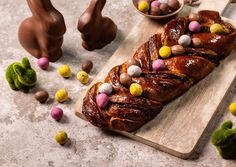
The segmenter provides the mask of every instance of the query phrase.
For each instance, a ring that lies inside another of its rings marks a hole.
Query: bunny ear
[[[31,66],[28,58],[26,57],[25,56],[22,60],[22,64],[25,69],[31,69]]]
[[[233,124],[231,120],[227,120],[229,121],[224,122],[222,126],[220,127],[223,129],[227,130],[228,129],[232,129]]]
[[[24,67],[20,66],[22,65],[17,64],[16,63],[13,67],[14,70],[17,75],[22,76],[25,74],[26,70],[25,71]]]

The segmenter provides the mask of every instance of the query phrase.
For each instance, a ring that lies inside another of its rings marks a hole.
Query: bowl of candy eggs
[[[154,19],[164,19],[175,15],[179,13],[183,8],[184,4],[184,0],[133,0],[133,4],[136,10],[141,14],[149,18]]]

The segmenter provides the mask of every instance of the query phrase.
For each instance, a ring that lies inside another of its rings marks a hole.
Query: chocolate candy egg
[[[68,93],[65,89],[61,89],[57,91],[55,95],[55,99],[60,103],[65,102],[68,98]]]
[[[160,6],[160,9],[163,14],[168,14],[169,12],[169,7],[166,3],[162,3]]]
[[[229,110],[235,117],[236,115],[236,103],[234,102],[235,103],[231,103],[229,106]]]
[[[140,11],[144,13],[148,12],[150,7],[148,2],[146,1],[141,1],[138,3],[138,7],[139,11]]]
[[[192,38],[192,42],[194,47],[197,48],[202,47],[203,44],[201,39],[199,38]]]
[[[109,83],[104,83],[100,85],[99,88],[99,93],[104,93],[108,95],[112,92],[113,88],[111,84]]]
[[[142,71],[140,67],[136,65],[131,65],[128,69],[127,71],[128,75],[132,77],[136,77],[141,75]]]
[[[180,36],[180,37],[178,41],[179,45],[185,46],[189,46],[191,43],[191,37],[188,35],[184,35]]]
[[[159,51],[159,55],[163,58],[167,58],[171,55],[171,51],[170,47],[166,46],[162,46],[164,47],[161,47]]]
[[[55,137],[55,140],[60,144],[62,145],[66,143],[68,139],[68,136],[66,132],[64,131],[61,131],[57,132],[57,133]]]
[[[185,53],[185,50],[183,46],[179,45],[175,45],[171,47],[171,50],[174,55],[180,55]]]
[[[154,1],[151,3],[151,7],[150,14],[153,15],[157,15],[155,16],[160,15],[161,11],[159,7],[160,6],[160,2],[158,1]]]
[[[46,70],[49,65],[49,59],[46,57],[42,57],[38,59],[37,63],[40,68],[44,70]]]
[[[210,32],[214,34],[220,34],[224,32],[224,29],[222,25],[217,23],[210,26]]]
[[[202,21],[202,18],[199,14],[195,13],[191,13],[189,16],[189,20],[191,21],[195,21],[200,22]]]
[[[93,65],[92,61],[86,60],[86,61],[82,63],[82,70],[88,73],[90,72],[93,67]]]
[[[109,102],[109,96],[108,98],[107,94],[103,93],[99,94],[96,96],[96,102],[99,108],[105,108],[106,106]]]
[[[141,96],[143,91],[142,87],[140,87],[142,86],[136,83],[133,83],[131,84],[129,89],[131,94],[134,96]]]
[[[35,94],[35,99],[39,101],[41,103],[42,103],[46,102],[49,96],[48,92],[43,90],[39,90],[41,91],[37,91]]]
[[[128,86],[132,83],[132,79],[127,73],[123,73],[121,74],[119,79],[121,84],[124,85]]]
[[[71,71],[70,67],[67,65],[62,65],[58,70],[59,75],[63,76],[61,77],[67,78],[71,77],[72,74]]]
[[[50,113],[51,117],[57,121],[61,120],[61,119],[63,116],[63,110],[62,109],[58,107],[54,107],[51,111]]]
[[[201,28],[201,24],[200,26],[199,22],[195,21],[191,21],[188,27],[191,32],[196,33],[200,32]]]
[[[139,62],[137,61],[133,58],[129,59],[126,63],[127,67],[134,65],[139,66],[140,66]]]
[[[170,9],[175,10],[177,10],[178,9],[180,5],[178,0],[169,0],[168,5],[170,8]]]
[[[155,71],[157,71],[165,69],[165,64],[163,60],[159,59],[155,60],[154,60],[152,64],[152,69]]]
[[[87,84],[89,82],[89,78],[88,74],[84,71],[81,71],[77,73],[77,76],[76,76],[79,81],[83,84]]]

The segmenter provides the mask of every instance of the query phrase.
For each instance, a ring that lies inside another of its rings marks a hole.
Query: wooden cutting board
[[[186,93],[172,102],[165,106],[161,113],[152,120],[136,131],[132,133],[117,131],[119,133],[128,137],[178,157],[185,159],[189,158],[200,142],[200,140],[212,120],[216,114],[218,110],[217,110],[221,102],[227,93],[236,75],[236,51],[233,51],[231,55],[222,62],[220,66],[215,69],[211,74],[194,86]],[[99,81],[103,81],[111,68],[124,62],[130,58],[138,47],[143,43],[148,40],[149,37],[158,32],[163,32],[163,25],[168,21],[159,22],[147,19],[141,16],[140,20],[130,33],[125,40],[111,57],[102,69],[94,79],[88,89],[95,83]],[[205,9],[218,10],[221,14],[230,1],[228,0],[204,0],[198,9]],[[75,107],[76,115],[83,119],[85,119],[81,112],[82,110],[82,102],[86,92],[84,92],[78,100]],[[185,6],[184,9],[180,14],[180,16],[190,14],[191,9]]]

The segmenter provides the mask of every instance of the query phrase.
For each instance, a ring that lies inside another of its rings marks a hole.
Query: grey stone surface
[[[109,15],[119,26],[118,38],[110,45],[101,50],[90,52],[85,51],[81,46],[80,33],[76,30],[77,20],[79,16],[88,4],[89,0],[52,0],[58,10],[62,12],[65,18],[67,29],[63,46],[64,53],[64,57],[57,62],[51,65],[48,71],[42,71],[36,65],[36,59],[30,56],[20,45],[17,38],[17,31],[20,21],[30,15],[30,13],[25,0],[0,0],[0,106],[0,166],[7,167],[16,167],[23,166],[27,167],[42,166],[67,166],[71,167],[76,166],[136,166],[145,167],[152,166],[169,167],[167,166],[184,167],[192,166],[201,167],[231,167],[236,166],[236,161],[223,160],[217,154],[215,149],[209,142],[209,135],[203,139],[202,145],[206,144],[192,160],[182,160],[142,144],[116,134],[104,132],[92,126],[74,115],[73,106],[76,100],[80,95],[80,91],[87,87],[82,85],[76,80],[74,75],[71,79],[66,80],[57,75],[57,68],[63,64],[67,64],[71,67],[74,74],[80,70],[81,61],[85,59],[90,59],[95,62],[91,77],[91,80],[107,60],[109,58],[132,28],[135,23],[141,17],[132,8],[131,0],[108,0],[107,4],[104,11],[104,15]],[[24,56],[29,57],[38,74],[38,83],[37,87],[33,89],[31,93],[27,94],[10,90],[5,79],[5,69],[12,62],[20,60]],[[233,87],[230,93],[222,105],[219,111],[219,116],[224,115],[218,121],[214,121],[213,128],[217,127],[222,120],[230,119],[236,122],[236,118],[231,115],[227,110],[227,105],[232,101],[236,101],[236,87]],[[54,93],[61,88],[66,88],[69,92],[71,100],[64,104],[59,104],[53,100]],[[62,147],[54,141],[54,136],[58,130],[66,130],[72,143]],[[45,104],[39,104],[34,98],[33,92],[40,88],[44,88],[49,92],[51,99]],[[65,116],[61,122],[56,122],[50,118],[49,111],[54,106],[61,106],[64,110]],[[231,5],[226,12],[226,16],[236,19],[236,5]]]

